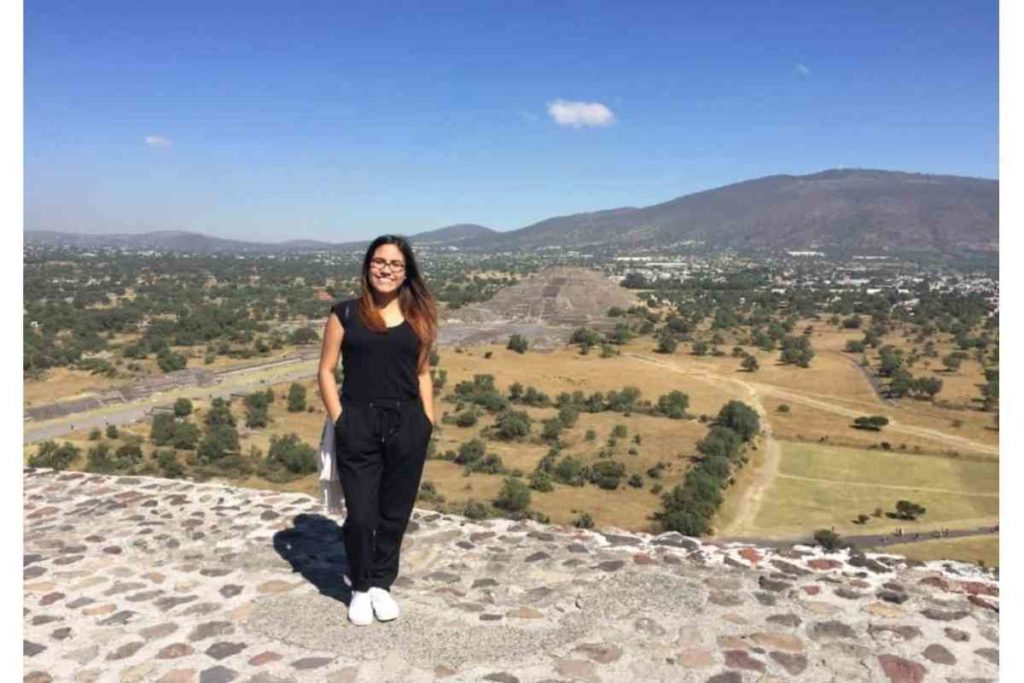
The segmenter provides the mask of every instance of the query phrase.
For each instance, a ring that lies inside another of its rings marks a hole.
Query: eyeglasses
[[[370,261],[370,265],[376,269],[381,270],[386,266],[388,266],[392,272],[402,272],[405,270],[405,266],[404,262],[396,260],[388,261],[382,258],[372,258]]]

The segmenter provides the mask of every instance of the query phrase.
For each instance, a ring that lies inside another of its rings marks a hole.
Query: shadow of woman
[[[292,527],[278,532],[273,536],[273,547],[280,556],[291,564],[294,572],[298,572],[324,595],[348,604],[351,597],[351,589],[344,579],[348,572],[348,567],[341,527],[331,519],[317,514],[299,514],[293,519]]]

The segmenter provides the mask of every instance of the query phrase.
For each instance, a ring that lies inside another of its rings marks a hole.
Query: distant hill
[[[527,250],[546,248],[654,248],[696,242],[711,248],[768,249],[838,248],[863,251],[914,250],[951,254],[967,250],[998,250],[998,180],[859,169],[839,169],[801,176],[777,175],[750,180],[680,197],[648,207],[627,207],[550,218],[516,230],[499,232],[481,225],[459,224],[410,235],[416,246],[449,247],[472,251]],[[113,247],[201,252],[267,252],[363,249],[369,240],[340,243],[300,240],[273,243],[259,243],[217,238],[189,232],[169,231],[134,234],[84,235],[43,231],[25,231],[25,242],[90,248]]]
[[[751,180],[685,196],[645,208],[623,208],[551,218],[520,229],[465,242],[466,248],[523,249],[546,247],[630,246],[649,247],[697,240],[713,247],[780,248],[838,247],[869,250],[906,249],[952,252],[964,249],[998,249],[998,180],[867,170],[832,170],[804,176],[778,175]]]
[[[416,234],[411,238],[419,245],[428,245],[447,246],[456,245],[472,240],[485,240],[501,233],[485,226],[474,224],[458,224]]]

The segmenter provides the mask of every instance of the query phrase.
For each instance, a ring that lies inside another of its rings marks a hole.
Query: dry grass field
[[[761,410],[766,432],[728,492],[715,524],[719,534],[783,538],[802,535],[816,528],[834,526],[842,534],[884,533],[896,529],[966,528],[998,523],[998,435],[991,413],[977,410],[978,385],[985,382],[980,364],[968,359],[955,374],[942,371],[940,358],[954,349],[947,335],[939,339],[930,370],[917,363],[913,373],[939,376],[945,384],[939,398],[957,408],[906,398],[892,404],[879,398],[857,364],[861,355],[843,352],[847,340],[863,338],[862,331],[836,330],[822,321],[800,321],[797,333],[810,323],[815,327],[810,341],[817,352],[808,369],[779,365],[777,353],[744,348],[758,358],[761,370],[751,373],[739,370],[740,360],[729,355],[732,340],[721,346],[727,355],[695,357],[685,343],[673,354],[654,354],[655,341],[645,337],[619,347],[620,356],[603,359],[598,348],[584,356],[574,347],[520,355],[495,344],[440,349],[441,366],[448,374],[443,394],[477,374],[491,374],[503,394],[514,381],[541,390],[553,399],[561,392],[605,392],[635,385],[644,399],[656,403],[658,396],[677,389],[689,395],[689,414],[714,416],[728,400],[739,399]],[[682,481],[698,441],[708,432],[706,422],[607,413],[581,413],[577,423],[564,433],[564,453],[594,462],[616,424],[625,425],[629,434],[617,443],[614,459],[626,465],[626,479],[636,472],[643,477],[643,487],[606,491],[591,485],[578,488],[556,484],[553,493],[532,492],[532,509],[548,514],[553,523],[570,524],[582,511],[592,515],[597,525],[649,531],[651,514],[661,508],[660,496],[650,491],[659,482],[666,492]],[[324,424],[313,361],[305,385],[311,412],[290,413],[286,410],[288,383],[272,384],[277,398],[270,408],[271,425],[263,430],[245,430],[242,401],[234,403],[244,455],[254,446],[266,454],[272,436],[293,432],[315,448]],[[427,461],[424,476],[450,504],[494,500],[504,476],[475,473],[465,476],[460,465],[437,458]],[[487,451],[499,454],[505,466],[529,476],[549,447],[537,437],[540,421],[556,414],[555,408],[523,408],[534,420],[534,437],[519,443],[485,439]],[[25,382],[26,404],[109,388],[111,381],[90,374],[56,369],[45,382]],[[992,563],[997,552],[997,539],[945,539],[905,545],[909,557],[940,556]],[[485,414],[475,427],[460,428],[442,418],[453,413],[454,403],[436,398],[435,454],[440,454],[480,435],[494,420]],[[888,513],[901,497],[923,504],[929,511],[916,523],[872,517],[865,526],[853,523],[855,516],[881,508]],[[255,477],[230,480],[241,485],[319,494],[315,475],[284,484],[272,484]],[[885,414],[891,423],[878,433],[853,429],[855,416]],[[219,369],[268,361],[219,359],[207,368]],[[645,475],[659,461],[669,465],[659,480]],[[68,439],[85,450],[91,445],[85,433],[75,433]],[[148,424],[125,427],[122,431],[148,438]],[[884,342],[911,348],[899,334]],[[198,410],[206,410],[206,401],[193,399]],[[597,438],[587,441],[586,430],[594,430]],[[274,352],[270,361],[294,350]],[[267,382],[281,381],[268,371]]]
[[[841,534],[889,533],[901,526],[908,532],[943,528],[971,528],[998,523],[998,463],[994,461],[974,461],[934,455],[920,455],[781,442],[782,459],[752,526],[730,530],[731,535],[784,538],[809,533],[815,529],[833,527]],[[853,522],[860,513],[871,515],[878,508],[891,513],[899,499],[911,500],[926,507],[927,512],[915,522],[873,516],[864,526]],[[719,512],[719,527],[726,527],[735,509],[727,505]]]
[[[986,536],[976,538],[936,539],[912,543],[888,545],[871,548],[866,550],[905,556],[909,558],[922,561],[956,559],[967,562],[982,563],[988,567],[1000,566],[999,555],[999,536]]]

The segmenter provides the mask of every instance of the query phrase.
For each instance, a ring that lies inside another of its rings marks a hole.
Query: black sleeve
[[[345,326],[346,319],[344,313],[345,315],[345,307],[349,305],[349,301],[348,300],[344,301],[340,301],[334,304],[331,309],[331,313],[337,316],[343,327]]]

